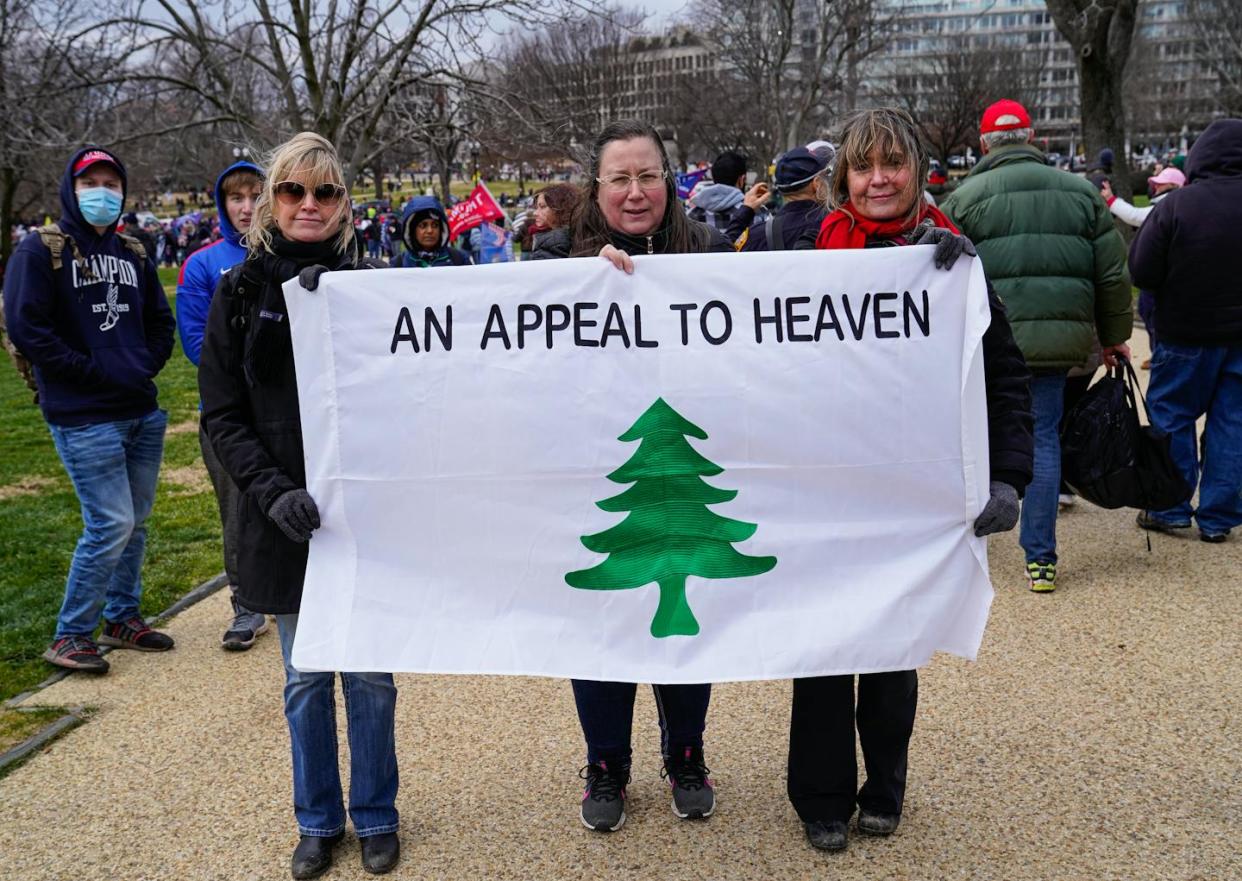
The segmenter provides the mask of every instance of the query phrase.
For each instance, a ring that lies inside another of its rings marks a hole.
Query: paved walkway
[[[889,840],[852,839],[848,852],[831,856],[810,850],[783,792],[789,691],[787,682],[719,685],[710,712],[707,755],[718,783],[720,810],[706,823],[676,820],[658,773],[658,741],[650,692],[639,692],[631,819],[618,835],[591,834],[576,819],[582,747],[569,687],[561,680],[401,675],[398,726],[404,857],[393,878],[876,879],[1229,879],[1242,877],[1237,831],[1242,827],[1242,587],[1242,535],[1220,546],[1155,534],[1150,555],[1129,511],[1100,511],[1081,503],[1061,520],[1061,589],[1046,597],[1027,592],[1014,534],[993,540],[991,560],[997,598],[978,663],[939,656],[922,675],[905,818]],[[228,598],[219,593],[171,622],[179,647],[167,656],[112,653],[113,674],[100,680],[71,676],[29,702],[97,706],[98,715],[0,782],[0,877],[7,879],[282,879],[295,841],[278,646],[273,633],[244,655],[226,654],[217,646]],[[351,836],[329,878],[364,878]]]

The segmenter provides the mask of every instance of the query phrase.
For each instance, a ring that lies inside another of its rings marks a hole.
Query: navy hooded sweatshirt
[[[194,365],[198,365],[211,299],[221,278],[231,267],[245,261],[247,251],[240,239],[241,235],[229,221],[222,185],[227,176],[238,171],[249,171],[262,178],[263,174],[259,167],[247,161],[240,161],[226,168],[218,177],[214,188],[221,238],[197,250],[186,259],[178,278],[176,305],[178,330],[186,356]]]
[[[68,427],[143,417],[157,408],[157,392],[153,380],[170,356],[174,343],[174,321],[152,260],[138,258],[115,233],[115,222],[101,235],[84,220],[76,199],[72,169],[79,158],[96,147],[86,147],[74,154],[67,165],[60,189],[62,215],[58,226],[73,239],[86,264],[85,271],[76,264],[66,241],[59,273],[52,270],[50,252],[38,234],[27,235],[15,249],[7,268],[4,286],[5,313],[9,334],[14,344],[33,365],[42,410],[48,423]],[[125,168],[117,161],[123,193],[128,189]]]
[[[448,246],[448,221],[443,206],[437,198],[429,196],[413,197],[403,209],[401,219],[401,232],[406,251],[400,263],[401,268],[422,268],[440,266],[457,266],[470,264],[470,259],[464,252]],[[418,222],[428,217],[433,217],[439,221],[441,230],[440,241],[437,248],[427,251],[416,241],[415,230]]]
[[[1240,345],[1242,339],[1242,250],[1238,246],[1238,231],[1242,226],[1242,119],[1224,119],[1213,122],[1197,139],[1186,160],[1187,185],[1167,194],[1150,212],[1131,244],[1128,261],[1134,282],[1144,290],[1153,292],[1156,300],[1155,326],[1159,340],[1189,346]]]

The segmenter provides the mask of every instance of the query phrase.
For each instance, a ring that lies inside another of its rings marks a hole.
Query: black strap
[[[786,249],[783,237],[783,217],[775,213],[770,213],[765,221],[765,231],[768,250],[773,250],[778,251]]]

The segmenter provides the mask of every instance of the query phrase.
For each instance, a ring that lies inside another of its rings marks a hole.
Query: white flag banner
[[[471,267],[347,272],[325,275],[315,293],[286,285],[298,380],[308,483],[324,524],[312,537],[293,662],[299,669],[543,675],[676,684],[918,668],[937,651],[975,657],[992,597],[984,544],[970,529],[988,497],[987,433],[981,339],[990,319],[980,261],[963,258],[951,272],[933,269],[929,246],[878,250],[637,257],[630,276],[601,259],[571,259]]]

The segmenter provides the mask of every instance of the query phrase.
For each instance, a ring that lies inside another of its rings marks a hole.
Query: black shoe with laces
[[[105,674],[109,669],[109,663],[102,656],[98,645],[88,636],[66,636],[55,640],[43,654],[44,659],[54,665],[68,669],[97,674]]]
[[[627,785],[630,778],[630,763],[617,763],[611,767],[608,762],[602,760],[597,764],[588,764],[578,775],[587,781],[582,802],[580,816],[582,822],[587,828],[603,832],[616,831],[622,827],[626,818],[624,807]]]
[[[711,816],[716,805],[713,785],[709,777],[710,771],[705,765],[702,748],[695,746],[677,750],[681,754],[666,758],[662,776],[666,778],[672,790],[673,802],[672,807],[675,814],[682,819],[703,819]]]

